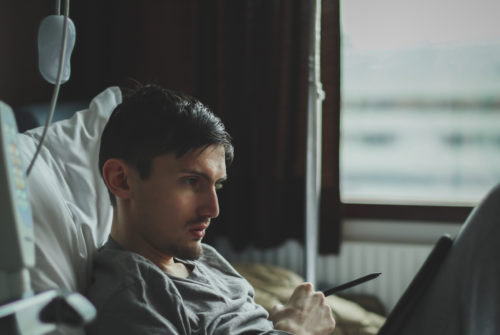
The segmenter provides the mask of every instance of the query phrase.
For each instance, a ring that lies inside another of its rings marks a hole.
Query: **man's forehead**
[[[183,155],[179,157],[174,153],[168,153],[157,157],[158,164],[165,168],[173,169],[177,172],[194,171],[205,174],[218,174],[217,178],[225,178],[226,173],[225,158],[225,151],[223,145],[210,145],[189,150]]]

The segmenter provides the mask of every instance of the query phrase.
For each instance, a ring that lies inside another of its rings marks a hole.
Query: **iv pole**
[[[320,53],[321,31],[321,0],[310,0],[309,21],[308,64],[308,100],[307,123],[306,161],[305,216],[305,276],[306,280],[316,286],[316,258],[318,247],[319,209],[320,202],[322,147],[321,143],[322,135],[322,104],[325,94],[320,79]]]

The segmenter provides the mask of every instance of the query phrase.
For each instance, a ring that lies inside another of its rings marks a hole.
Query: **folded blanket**
[[[279,303],[285,304],[288,300],[296,286],[304,282],[304,279],[291,271],[276,266],[261,264],[250,263],[246,264],[233,264],[237,271],[248,280],[255,290],[255,299],[257,303],[263,306],[266,310],[270,311],[273,306]],[[335,295],[326,298],[328,303],[332,308],[337,325],[333,335],[375,335],[386,319],[382,316],[367,310],[355,302],[344,299]]]

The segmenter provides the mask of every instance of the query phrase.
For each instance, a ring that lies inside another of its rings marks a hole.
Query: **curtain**
[[[308,0],[169,0],[150,2],[121,2],[114,0],[95,11],[98,0],[90,0],[72,4],[72,16],[78,29],[77,43],[72,61],[72,80],[63,89],[76,97],[83,94],[92,96],[107,86],[127,83],[130,77],[143,83],[154,82],[166,87],[192,94],[211,107],[222,119],[235,140],[235,161],[228,169],[229,180],[220,195],[221,215],[214,222],[207,237],[225,235],[237,249],[252,245],[262,248],[275,246],[290,238],[303,242],[305,227],[305,175],[307,96],[308,74],[307,66],[308,44]],[[327,253],[338,252],[340,233],[339,210],[339,150],[340,59],[339,0],[322,0],[321,78],[326,97],[323,103],[323,153],[320,224],[320,252]]]
[[[235,148],[235,160],[228,170],[228,181],[220,195],[221,213],[212,226],[210,235],[226,236],[236,249],[251,245],[261,248],[276,246],[288,239],[304,240],[305,220],[305,174],[308,65],[308,0],[252,0],[246,1],[224,0],[201,1],[198,10],[199,26],[198,39],[198,96],[219,114],[233,137]],[[339,199],[339,156],[340,56],[339,5],[336,1],[323,1],[322,26],[322,81],[326,96],[323,106],[323,154],[320,223],[320,252],[325,253],[338,252],[340,230]]]
[[[290,238],[303,242],[304,230],[307,90],[308,0],[174,0],[135,2],[89,0],[71,3],[71,16],[77,27],[77,40],[72,59],[72,78],[61,90],[62,97],[69,99],[88,99],[109,85],[126,84],[130,78],[143,82],[154,82],[166,87],[186,92],[196,96],[220,115],[234,139],[236,157],[233,165],[228,168],[229,180],[221,194],[221,214],[207,236],[224,235],[239,249],[250,244],[259,247],[275,246]],[[340,57],[339,0],[322,0],[322,8],[321,77],[326,96],[323,106],[323,153],[321,203],[320,252],[337,252],[340,237],[339,208],[339,150]],[[44,88],[35,90],[35,95],[44,96]],[[32,32],[36,32],[37,21],[33,20]],[[6,60],[12,62],[18,53]]]

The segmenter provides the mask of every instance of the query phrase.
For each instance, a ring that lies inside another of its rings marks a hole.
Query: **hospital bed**
[[[63,323],[57,328],[64,334],[84,334],[83,324],[91,320],[95,312],[83,297],[90,282],[92,258],[94,253],[107,239],[111,227],[112,211],[106,187],[100,176],[97,162],[101,132],[114,107],[121,102],[122,96],[119,87],[110,87],[95,97],[87,108],[76,112],[69,118],[54,123],[48,130],[44,145],[29,177],[26,181],[26,195],[32,217],[32,233],[27,233],[26,238],[32,242],[32,258],[28,257],[24,260],[27,270],[21,269],[11,281],[15,285],[8,287],[3,270],[13,252],[2,249],[0,276],[0,333],[41,334],[56,329],[55,323]],[[269,309],[276,303],[285,301],[295,286],[303,280],[294,273],[264,264],[245,265],[235,264],[236,269],[249,280],[257,292],[257,302]],[[337,328],[333,334],[376,334],[384,322],[384,318],[369,311],[350,301],[333,296],[331,300],[337,320]],[[28,164],[41,137],[42,128],[36,128],[23,133],[14,132],[17,154],[23,166]],[[498,218],[487,211],[485,219]],[[497,196],[500,191],[499,186],[490,197]],[[6,236],[4,230],[0,230],[1,236]],[[2,117],[2,127],[6,123]],[[5,329],[14,330],[5,333]]]

